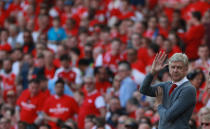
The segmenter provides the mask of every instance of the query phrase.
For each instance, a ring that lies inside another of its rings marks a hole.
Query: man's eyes
[[[176,69],[181,69],[184,68],[179,66],[175,67],[177,66],[172,66],[173,69],[178,68]]]

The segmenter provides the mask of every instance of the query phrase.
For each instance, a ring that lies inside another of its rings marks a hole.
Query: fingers
[[[167,56],[168,55],[164,52],[163,51],[160,57],[160,63],[162,64],[165,60]]]
[[[160,87],[158,87],[158,96],[162,96],[162,88]]]
[[[161,52],[161,51],[157,53],[155,57],[154,62],[156,64],[162,65],[165,60],[167,56],[168,55],[164,52]]]
[[[160,52],[156,54],[154,61],[154,63],[157,63],[160,57]]]
[[[163,96],[162,95],[163,92],[161,87],[157,87],[156,94],[157,97]]]

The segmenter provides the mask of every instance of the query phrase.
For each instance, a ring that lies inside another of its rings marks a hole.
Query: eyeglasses
[[[201,123],[201,126],[209,126],[210,124],[210,123]]]

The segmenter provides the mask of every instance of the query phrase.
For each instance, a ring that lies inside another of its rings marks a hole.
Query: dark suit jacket
[[[160,116],[160,119],[158,129],[190,129],[189,125],[188,123],[192,114],[196,101],[196,90],[189,81],[185,82],[174,90],[170,96],[169,95],[169,91],[171,87],[172,83],[170,82],[164,82],[151,86],[150,86],[153,79],[153,75],[152,74],[148,74],[145,78],[141,87],[140,90],[141,93],[149,96],[154,97],[156,96],[157,87],[160,86],[163,90],[163,97],[162,102],[163,103],[158,106],[158,112]]]

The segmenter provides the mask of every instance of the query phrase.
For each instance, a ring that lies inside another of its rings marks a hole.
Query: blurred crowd
[[[209,56],[210,44],[210,4],[209,0],[0,0],[0,129],[157,129],[159,116],[155,107],[155,98],[145,96],[139,93],[139,89],[146,74],[150,72],[152,62],[157,52],[162,51],[166,51],[169,59],[174,53],[181,52],[186,53],[190,61],[189,73],[187,77],[196,88],[197,92],[197,101],[195,109],[191,119],[189,122],[191,129],[210,129],[210,60]],[[167,66],[155,77],[153,84],[164,81],[170,81],[170,77]]]

